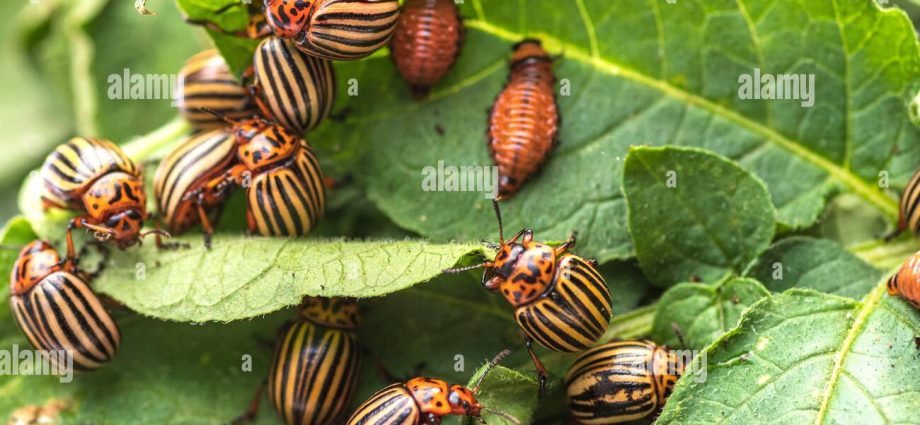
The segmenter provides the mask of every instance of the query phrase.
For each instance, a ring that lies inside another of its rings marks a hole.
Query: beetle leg
[[[203,205],[204,197],[204,193],[199,193],[199,194],[195,202],[196,204],[196,208],[203,231],[204,242],[206,249],[210,250],[212,237],[214,230]]]
[[[248,232],[250,235],[254,235],[258,233],[257,225],[255,220],[250,209],[247,206],[246,212],[246,216]]]
[[[565,252],[565,251],[574,247],[575,246],[577,234],[574,232],[570,234],[570,235],[568,240],[554,250],[554,254],[558,256]]]
[[[539,398],[541,399],[544,397],[547,378],[547,372],[545,367],[536,354],[532,346],[533,340],[525,334],[524,339],[525,345],[537,371],[539,384]]]
[[[247,409],[244,413],[234,419],[230,424],[238,425],[253,421],[257,415],[263,392],[267,384],[267,380],[263,378],[263,379],[256,391],[256,392]]]

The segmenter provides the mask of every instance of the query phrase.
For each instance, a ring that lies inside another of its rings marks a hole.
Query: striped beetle
[[[608,425],[649,419],[661,409],[683,371],[683,363],[668,349],[646,340],[634,341],[617,341],[598,346],[581,354],[569,369],[565,379],[567,397],[571,415],[577,423],[588,425]]]
[[[235,79],[223,57],[214,48],[199,53],[191,57],[179,72],[180,90],[178,99],[180,112],[195,130],[208,130],[226,126],[225,122],[204,110],[213,110],[231,119],[244,119],[255,115],[257,111],[245,87]]]
[[[68,356],[72,356],[73,366],[79,370],[90,370],[98,368],[112,360],[118,351],[121,343],[121,334],[117,325],[85,280],[92,275],[78,272],[75,261],[67,260],[61,261],[57,250],[45,241],[37,240],[24,247],[20,252],[13,266],[10,278],[10,305],[16,323],[33,346],[38,349],[58,368],[66,367],[58,357],[46,355],[51,352],[66,351]]]
[[[499,226],[499,238],[498,252],[493,260],[474,266],[445,270],[446,273],[457,273],[477,268],[485,268],[481,282],[488,291],[501,293],[514,308],[515,320],[524,333],[525,344],[539,376],[540,396],[544,394],[547,376],[546,369],[533,350],[532,343],[533,339],[548,349],[560,352],[578,352],[586,349],[595,343],[606,331],[611,315],[611,299],[606,283],[595,267],[595,263],[565,252],[575,244],[574,236],[557,248],[534,241],[531,229],[522,229],[509,240],[504,239],[500,209],[497,201],[493,200],[493,205]]]

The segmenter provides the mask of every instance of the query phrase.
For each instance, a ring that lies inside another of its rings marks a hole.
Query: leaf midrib
[[[549,50],[564,52],[566,60],[575,60],[583,63],[600,72],[623,78],[656,90],[669,97],[687,104],[696,106],[763,137],[768,141],[826,172],[835,179],[846,185],[855,193],[875,206],[892,219],[897,215],[897,202],[855,174],[848,168],[837,164],[805,147],[800,143],[781,134],[773,129],[711,101],[636,70],[622,65],[609,58],[598,55],[594,56],[581,47],[559,39],[552,35],[542,32],[524,34],[504,28],[482,19],[471,19],[464,22],[466,27],[478,30],[508,41],[517,41],[529,36],[537,36]]]
[[[857,317],[854,320],[841,346],[834,357],[834,365],[827,386],[822,393],[822,402],[814,422],[815,425],[820,425],[824,424],[833,394],[844,371],[843,367],[854,342],[863,330],[869,316],[881,300],[886,288],[884,279],[881,284],[877,285],[875,289],[866,296],[859,309]]]

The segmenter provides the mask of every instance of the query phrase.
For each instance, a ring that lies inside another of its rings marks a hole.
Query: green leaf
[[[875,285],[882,276],[882,271],[871,266],[832,241],[801,237],[791,237],[774,244],[748,267],[744,274],[764,283],[767,289],[774,292],[781,292],[793,287],[808,288],[827,293],[858,299],[867,294]]]
[[[219,233],[211,250],[205,249],[199,235],[176,239],[190,244],[191,248],[160,252],[153,244],[116,253],[94,285],[96,289],[115,298],[137,312],[162,319],[197,322],[235,320],[257,316],[298,304],[305,295],[367,297],[384,295],[430,279],[457,263],[462,256],[484,254],[478,244],[434,244],[421,241],[352,241],[340,239],[297,239],[242,237]]]
[[[676,325],[682,334],[688,349],[702,349],[717,339],[726,331],[736,326],[742,312],[749,306],[764,297],[769,295],[769,291],[758,281],[747,278],[737,278],[711,285],[695,283],[681,283],[667,290],[658,302],[653,327],[652,336],[655,341],[673,348],[684,349],[672,326]]]
[[[920,314],[901,299],[886,296],[883,281],[862,302],[799,288],[759,301],[744,314],[739,325],[705,350],[692,370],[680,380],[658,420],[658,424],[716,423],[725,424],[767,424],[786,423],[839,424],[912,423],[916,421],[916,399],[920,392],[920,384],[915,378],[920,371],[915,338],[920,331]],[[705,379],[693,379],[701,364],[705,365]]]
[[[658,148],[638,147],[630,150],[624,165],[623,191],[627,200],[629,226],[640,265],[650,280],[664,287],[696,276],[703,281],[714,281],[728,272],[738,272],[766,248],[773,236],[775,212],[766,189],[760,180],[727,159],[699,149],[670,147]]]
[[[490,371],[483,381],[476,399],[491,410],[497,410],[511,416],[523,424],[532,423],[532,419],[538,403],[538,383],[533,375],[525,375],[515,370],[501,366],[497,366]],[[502,416],[486,410],[481,417],[489,424],[503,424],[514,425],[515,423]],[[476,384],[487,366],[483,365],[477,371],[466,385],[471,388]],[[466,423],[475,423],[470,420]]]
[[[444,160],[447,165],[491,165],[485,137],[487,111],[507,78],[510,46],[525,37],[539,37],[552,53],[561,55],[556,68],[557,77],[572,93],[558,98],[563,123],[559,144],[541,173],[505,204],[507,229],[533,228],[540,239],[564,239],[573,229],[581,234],[579,254],[602,261],[634,255],[625,220],[626,207],[618,184],[629,145],[686,145],[706,148],[737,161],[767,184],[780,223],[787,229],[805,228],[818,219],[828,197],[839,190],[855,193],[893,219],[897,203],[876,185],[880,170],[888,170],[895,188],[902,187],[920,160],[919,132],[909,121],[906,102],[917,93],[909,88],[920,76],[920,61],[914,29],[904,14],[896,10],[881,11],[867,0],[840,0],[820,2],[750,0],[739,2],[681,0],[672,4],[595,0],[568,2],[529,0],[521,1],[466,1],[460,6],[469,32],[464,48],[452,72],[434,88],[428,100],[415,103],[387,57],[335,64],[341,89],[348,80],[357,84],[358,96],[339,96],[337,109],[350,108],[345,122],[329,122],[309,136],[328,154],[346,158],[353,150],[364,154],[355,160],[359,180],[368,186],[368,195],[398,224],[427,237],[443,240],[476,240],[496,237],[488,201],[481,193],[421,191],[422,169]],[[738,98],[739,74],[752,74],[756,67],[767,73],[815,74],[815,106],[806,109],[798,100],[763,101]]]

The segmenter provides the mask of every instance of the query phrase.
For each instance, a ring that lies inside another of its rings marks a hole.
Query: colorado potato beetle
[[[212,30],[253,39],[273,35],[290,40],[301,51],[315,57],[331,60],[352,60],[364,58],[385,45],[391,37],[399,15],[399,0],[265,0],[261,11],[258,6],[250,4],[246,7],[250,17],[246,30],[234,32],[225,30],[211,22],[187,19],[189,23],[202,25]],[[219,14],[239,5],[239,3],[232,3],[214,12]]]
[[[311,148],[305,140],[292,134],[283,127],[259,118],[252,118],[244,121],[234,122],[231,130],[236,140],[234,164],[219,176],[207,182],[199,188],[187,192],[181,199],[185,202],[201,199],[223,199],[233,185],[245,188],[247,203],[247,223],[250,231],[265,236],[298,236],[307,234],[323,216],[325,207],[325,190],[323,173]]]
[[[277,37],[270,37],[263,40],[256,49],[252,71],[252,94],[264,116],[271,118],[292,131],[301,135],[314,128],[330,114],[335,100],[336,88],[334,70],[330,61],[308,55],[296,49],[291,41]]]
[[[397,25],[390,43],[391,56],[399,72],[409,84],[415,97],[422,98],[426,96],[430,87],[447,74],[458,56],[464,37],[464,27],[457,8],[453,0],[407,0],[403,6]]]
[[[595,263],[565,252],[575,244],[574,236],[557,248],[533,241],[533,232],[529,229],[522,229],[509,240],[504,239],[500,210],[497,201],[492,201],[499,226],[499,238],[498,252],[493,260],[474,266],[446,270],[447,273],[456,273],[477,268],[485,268],[481,282],[488,291],[501,293],[514,308],[515,319],[525,336],[525,344],[539,375],[541,396],[545,390],[546,369],[533,350],[532,343],[533,339],[550,350],[561,352],[577,352],[589,348],[602,336],[608,327],[611,314],[611,301],[607,284],[595,268]]]
[[[178,97],[180,112],[195,130],[208,130],[226,126],[224,121],[204,110],[213,110],[231,119],[244,119],[255,115],[257,111],[246,89],[235,79],[223,58],[214,48],[199,53],[191,57],[179,72],[180,83]]]
[[[45,210],[53,207],[77,211],[82,214],[70,220],[67,231],[67,260],[73,260],[75,255],[72,233],[73,229],[84,228],[93,231],[97,240],[112,240],[122,249],[137,243],[148,234],[169,235],[158,230],[141,233],[141,229],[148,216],[146,209],[146,197],[141,170],[115,144],[103,139],[77,137],[57,147],[46,159],[39,173],[44,183],[41,197]]]
[[[392,35],[399,13],[399,4],[397,0],[265,0],[265,17],[269,27],[280,37],[291,39],[299,49],[310,55],[331,60],[354,60],[368,56],[386,44]]]
[[[491,155],[499,170],[499,197],[505,199],[514,195],[526,181],[540,169],[557,143],[557,136],[560,120],[554,89],[553,60],[537,40],[528,39],[516,44],[513,49],[509,81],[496,99],[489,114],[488,139]]]
[[[271,363],[267,384],[269,402],[287,425],[315,425],[341,423],[356,385],[361,361],[361,349],[353,332],[358,327],[360,320],[357,303],[353,299],[306,297],[300,307],[298,318],[285,324],[279,331]],[[262,392],[261,387],[248,411],[234,422],[241,423],[255,418]]]
[[[487,408],[480,403],[475,397],[483,380],[509,351],[503,351],[487,364],[487,368],[472,389],[457,384],[451,385],[440,379],[421,377],[411,379],[404,383],[393,384],[376,393],[356,410],[348,421],[346,425],[433,425],[440,424],[444,416],[453,415],[478,418],[484,410],[497,414],[514,423],[520,423],[517,419],[505,413]]]
[[[236,159],[237,145],[235,136],[230,129],[215,129],[192,137],[180,145],[160,162],[154,177],[154,191],[159,210],[159,217],[163,220],[170,232],[180,233],[197,224],[202,224],[206,247],[210,245],[210,239],[213,232],[213,222],[217,219],[227,194],[202,191],[208,182],[223,175],[232,165]],[[189,193],[196,193],[195,198],[185,198]]]
[[[916,308],[920,309],[920,251],[912,255],[899,269],[897,273],[890,277],[887,282],[887,290],[889,295],[895,296],[899,296]]]
[[[98,368],[112,360],[120,348],[121,334],[117,325],[85,280],[89,275],[78,272],[75,262],[61,261],[57,250],[45,241],[37,240],[22,248],[13,266],[10,278],[10,306],[16,322],[31,344],[58,367],[66,367],[62,358],[48,354],[63,351],[72,358],[73,367],[79,370],[90,370]]]
[[[650,419],[661,409],[683,371],[683,363],[669,350],[650,341],[643,340],[610,342],[591,349],[581,354],[569,370],[565,378],[566,392],[571,415],[577,423],[588,425],[606,425]]]

